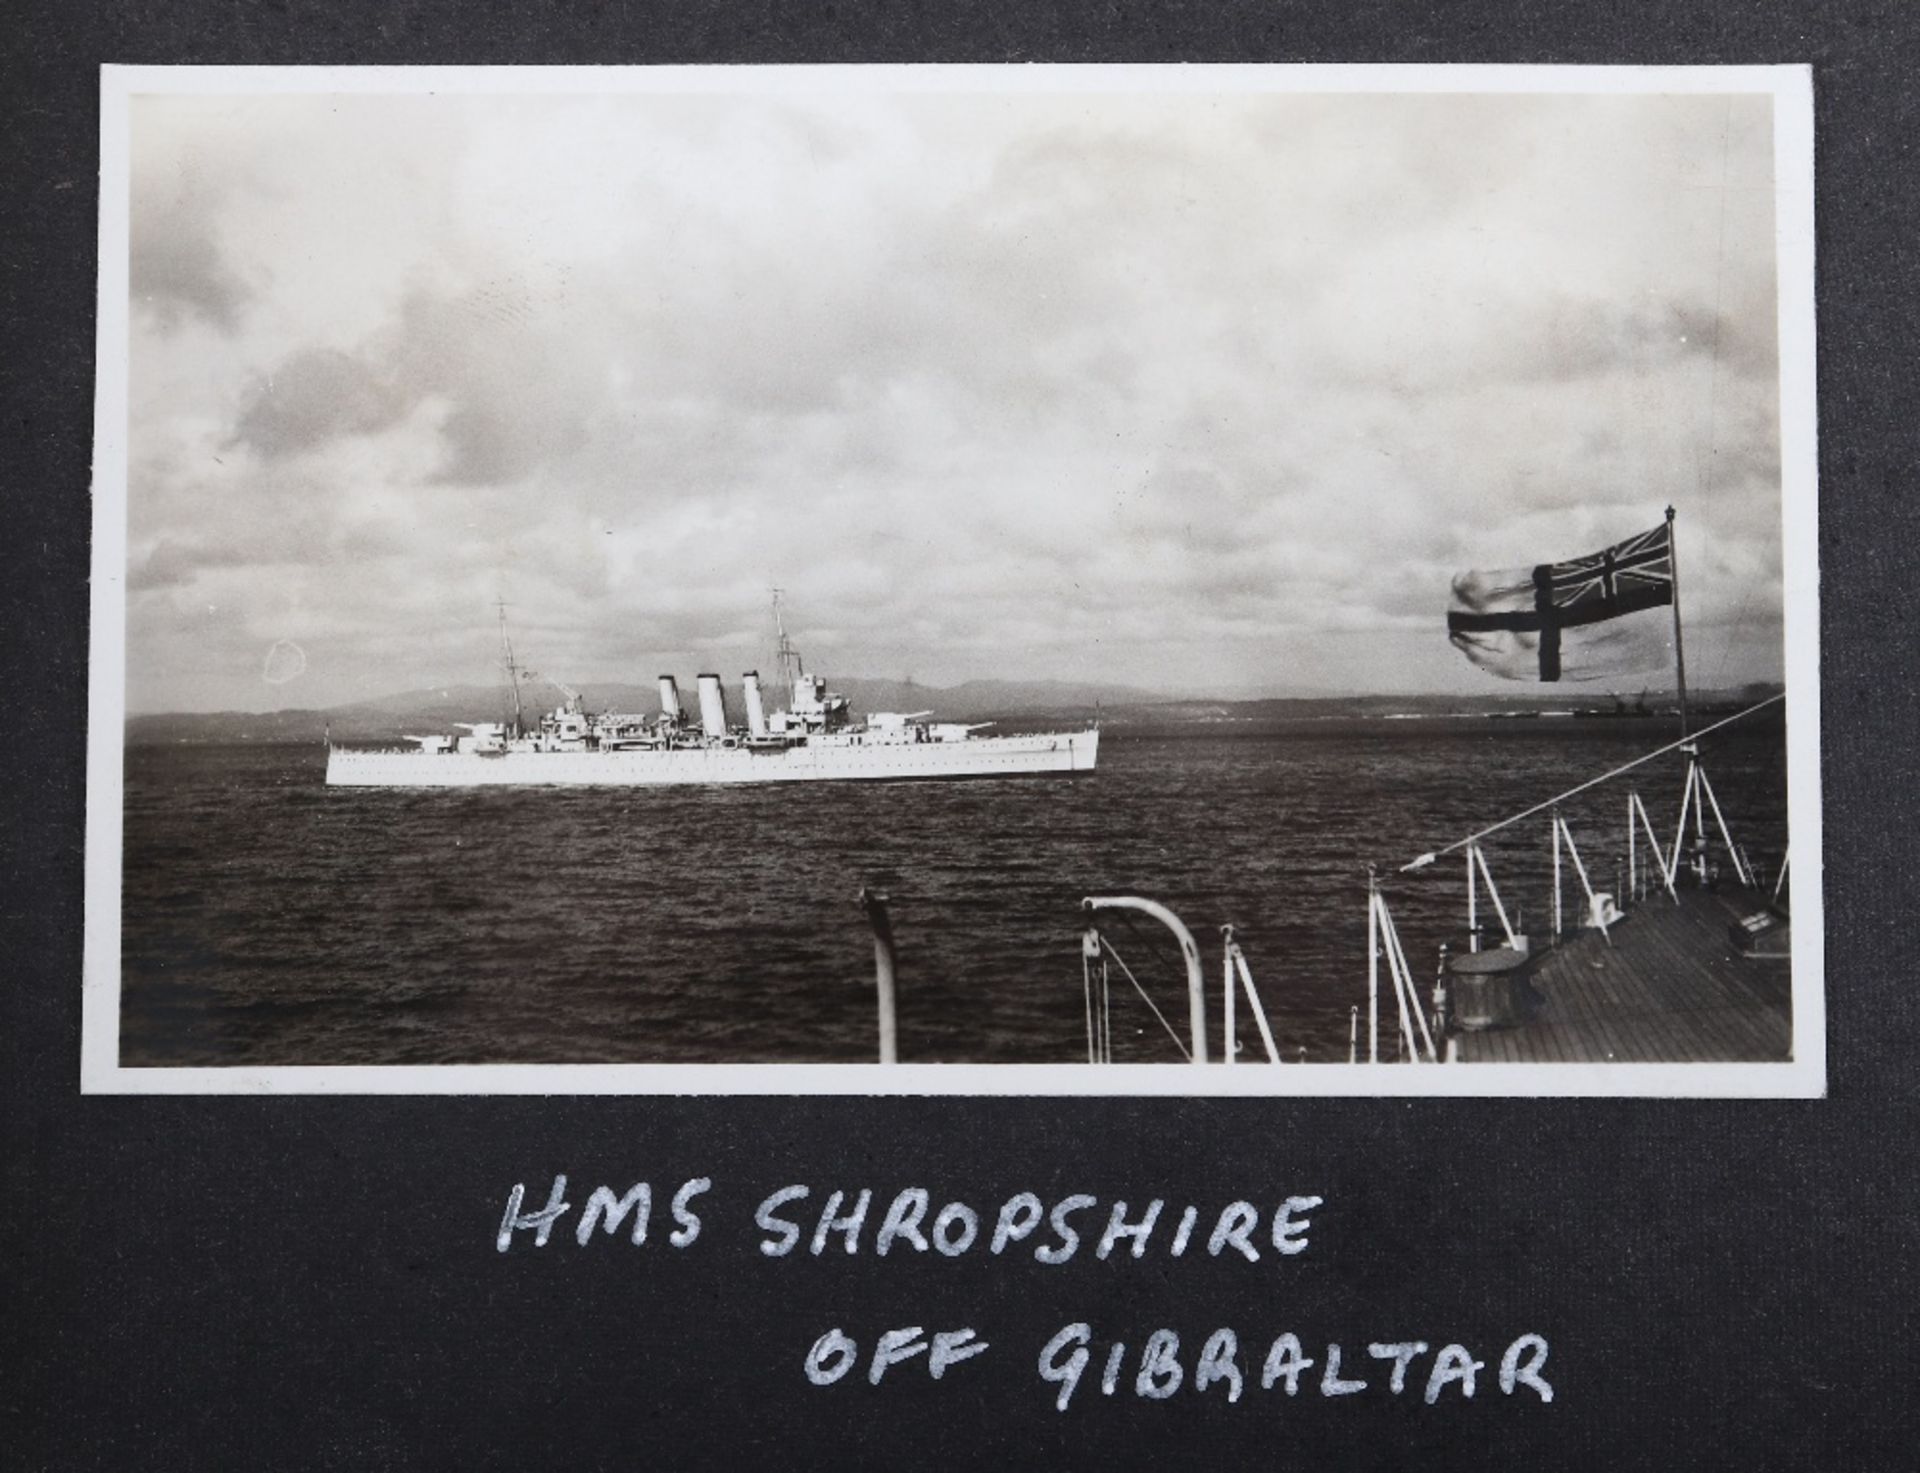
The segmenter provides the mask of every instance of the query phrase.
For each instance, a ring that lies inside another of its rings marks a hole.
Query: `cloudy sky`
[[[1443,616],[1454,572],[1575,556],[1644,529],[1678,504],[1692,681],[1705,686],[1780,674],[1780,545],[1771,109],[1766,97],[974,94],[948,94],[139,97],[132,110],[129,709],[315,706],[494,675],[493,600],[506,597],[527,662],[576,683],[767,663],[769,585],[783,585],[800,644],[829,675],[1100,679],[1172,691],[1493,689],[1446,641]]]

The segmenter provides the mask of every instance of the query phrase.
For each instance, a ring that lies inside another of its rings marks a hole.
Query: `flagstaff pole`
[[[1669,555],[1671,574],[1676,675],[1681,719],[1681,734],[1683,738],[1688,735],[1690,726],[1678,575],[1677,546],[1674,527],[1676,511],[1671,504],[1665,509],[1669,536]]]

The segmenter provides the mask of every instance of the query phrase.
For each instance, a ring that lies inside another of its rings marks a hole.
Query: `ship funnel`
[[[698,677],[698,694],[702,727],[707,736],[716,739],[726,736],[726,717],[720,677],[716,674],[702,672]]]
[[[749,735],[755,738],[764,738],[768,733],[762,696],[757,671],[748,671],[743,676],[743,691]]]
[[[659,690],[662,713],[669,721],[677,724],[684,718],[675,676],[662,674],[658,679]]]

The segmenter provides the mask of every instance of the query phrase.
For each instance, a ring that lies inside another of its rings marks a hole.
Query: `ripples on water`
[[[1439,942],[1462,942],[1465,881],[1458,859],[1406,877],[1398,864],[1673,738],[1665,722],[1318,722],[1229,735],[1104,734],[1099,773],[1078,779],[696,788],[408,791],[325,788],[323,752],[304,748],[131,748],[127,758],[122,1061],[128,1065],[868,1061],[876,1049],[871,941],[854,897],[863,884],[888,890],[900,954],[900,1042],[906,1061],[1069,1062],[1085,1059],[1079,900],[1090,893],[1140,893],[1172,905],[1201,940],[1218,1032],[1219,924],[1233,922],[1286,1055],[1345,1059],[1350,1006],[1365,1002],[1365,866],[1377,861],[1415,972],[1430,974]],[[1770,878],[1784,848],[1785,769],[1778,726],[1718,743],[1707,758],[1729,824]],[[1537,930],[1547,915],[1550,869],[1544,816],[1487,844],[1504,900]],[[1616,782],[1565,807],[1596,887],[1612,889],[1624,855],[1625,786]],[[1171,1019],[1184,1017],[1183,981],[1166,933],[1117,924],[1111,934]],[[1175,1059],[1175,1048],[1137,999],[1116,997],[1116,1052],[1125,1059]],[[1679,758],[1653,763],[1638,779],[1664,843],[1678,814]]]

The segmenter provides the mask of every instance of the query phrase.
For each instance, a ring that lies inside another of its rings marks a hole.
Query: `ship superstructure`
[[[338,786],[451,787],[490,785],[645,785],[979,777],[1088,772],[1097,764],[1098,727],[1017,735],[987,734],[993,723],[935,722],[932,711],[871,713],[856,721],[847,698],[830,690],[824,677],[810,673],[779,623],[779,660],[787,705],[771,711],[757,670],[743,673],[738,690],[741,719],[736,722],[718,673],[697,676],[695,710],[685,707],[675,675],[659,676],[659,711],[655,714],[587,711],[581,694],[555,681],[566,700],[526,724],[520,683],[530,675],[516,663],[502,612],[502,648],[513,708],[511,721],[455,723],[458,735],[409,736],[407,748],[366,749],[329,745],[326,782]]]

